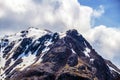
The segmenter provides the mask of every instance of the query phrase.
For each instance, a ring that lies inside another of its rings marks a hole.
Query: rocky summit
[[[4,37],[0,39],[0,80],[120,80],[120,69],[119,69],[110,61],[101,57],[92,47],[89,43],[81,34],[76,31],[78,30],[69,30],[64,33],[54,33],[48,30],[42,30],[35,28],[29,28],[29,29],[19,32],[13,35],[5,36]]]

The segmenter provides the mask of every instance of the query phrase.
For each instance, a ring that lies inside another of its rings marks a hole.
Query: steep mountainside
[[[67,33],[53,33],[50,31],[46,30],[42,30],[35,28],[30,28],[27,30],[25,30],[15,34],[16,35],[7,36],[3,37],[0,41],[0,68],[1,80],[120,80],[120,69],[117,68],[112,62],[101,57],[92,47],[87,41],[84,37],[75,30],[69,30],[65,32]]]

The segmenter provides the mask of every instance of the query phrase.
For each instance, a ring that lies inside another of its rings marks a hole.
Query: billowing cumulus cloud
[[[82,5],[77,1],[79,0],[1,0],[0,3],[0,33],[1,35],[13,33],[32,26],[33,27],[43,28],[48,29],[52,31],[64,31],[70,29],[76,29],[85,36],[98,52],[102,54],[101,55],[114,61],[120,57],[119,52],[120,54],[120,40],[119,35],[120,37],[120,31],[119,29],[109,28],[103,25],[91,27],[91,22],[94,22],[95,18],[99,18],[105,12],[104,7],[105,6],[100,5],[98,9],[94,10],[93,8],[86,6]],[[118,60],[116,63],[119,62]]]
[[[107,27],[103,25],[99,25],[101,26],[98,26],[88,31],[90,32],[87,33],[87,37],[91,43],[91,45],[92,43],[94,47],[97,47],[99,52],[105,56],[106,56],[110,59],[114,58],[115,54],[116,55],[120,57],[119,52],[120,52],[119,48],[120,50],[120,37],[119,39],[120,34],[120,30],[119,29],[111,28],[107,28]]]
[[[90,29],[90,23],[91,17],[93,13],[93,9],[89,7],[85,6],[79,4],[77,0],[18,0],[20,1],[12,0],[3,0],[5,1],[1,1],[2,10],[1,12],[0,23],[1,30],[6,29],[8,29],[12,31],[16,29],[16,30],[25,28],[26,26],[28,27],[32,26],[42,28],[47,28],[54,31],[61,31],[66,30],[71,28],[75,28],[81,31],[82,32],[84,32]],[[4,15],[1,14],[5,13]]]
[[[91,28],[86,34],[86,37],[90,42],[95,49],[96,47],[97,52],[99,52],[99,54],[100,54],[105,58],[109,59],[113,61],[117,61],[115,62],[120,68],[120,63],[119,65],[120,59],[119,60],[120,56],[120,37],[119,39],[120,33],[120,29],[113,28],[109,28],[103,25],[99,25],[101,26],[96,26],[95,28]]]

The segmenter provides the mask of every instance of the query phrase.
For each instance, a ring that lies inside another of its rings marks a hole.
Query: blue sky
[[[96,9],[100,6],[98,5],[103,5],[104,7],[105,12],[104,13],[101,17],[95,20],[95,27],[97,25],[101,25],[101,24],[105,25],[109,27],[120,27],[120,0],[79,0],[80,4],[83,5],[89,6],[93,8],[94,9]]]

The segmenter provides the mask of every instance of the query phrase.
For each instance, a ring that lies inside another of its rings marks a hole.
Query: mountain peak
[[[69,30],[64,33],[54,33],[48,30],[41,30],[37,28],[32,27],[27,30],[24,30],[15,34],[15,35],[4,37],[4,38],[0,40],[1,53],[1,63],[0,67],[1,71],[1,80],[14,80],[18,79],[23,80],[23,79],[30,80],[28,79],[39,80],[119,80],[119,78],[120,74],[118,73],[119,69],[114,66],[115,69],[113,74],[112,70],[109,68],[110,62],[101,57],[92,47],[86,39],[76,30],[75,29]]]

